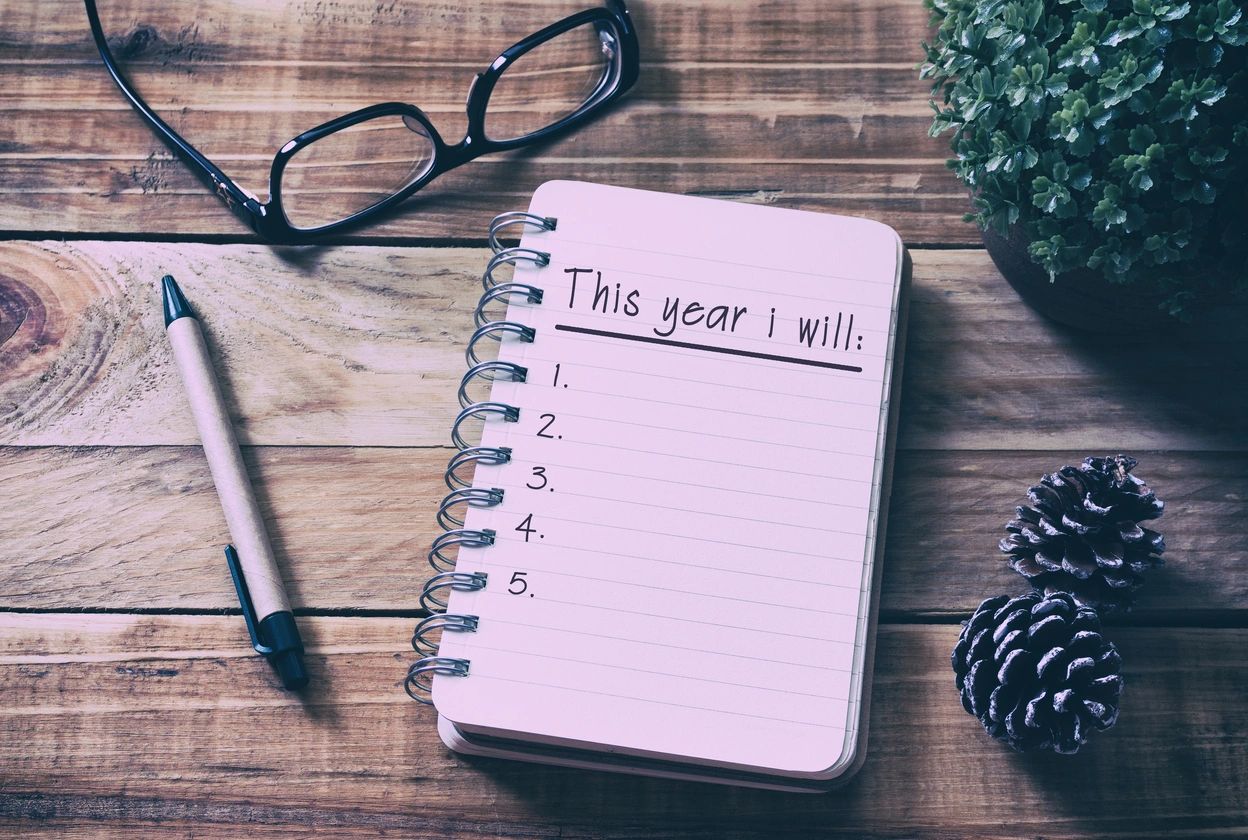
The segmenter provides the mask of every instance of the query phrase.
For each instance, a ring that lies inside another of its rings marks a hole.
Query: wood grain
[[[401,216],[359,232],[361,236],[480,238],[483,222],[504,208],[523,207],[538,184],[553,178],[578,178],[674,192],[704,193],[883,218],[912,242],[978,242],[976,230],[961,221],[967,195],[943,165],[948,142],[928,137],[928,85],[916,77],[928,16],[916,3],[804,0],[776,9],[751,3],[702,0],[692,4],[636,3],[633,9],[642,45],[643,68],[639,84],[623,105],[569,138],[529,152],[482,159],[435,184]],[[470,79],[508,45],[585,5],[582,1],[463,5],[447,2],[391,4],[344,0],[260,4],[223,0],[197,4],[195,12],[146,0],[111,0],[100,5],[105,31],[136,85],[156,110],[241,184],[264,196],[272,153],[290,137],[339,115],[383,100],[409,101],[427,110],[444,137],[454,143],[465,129],[463,101]],[[0,229],[251,236],[153,135],[109,80],[91,42],[80,2],[60,0],[35,5],[5,4],[0,25],[5,32],[38,32],[35,38],[0,39],[0,84],[7,92],[0,115]]]
[[[2,442],[42,445],[193,443],[197,438],[164,331],[159,302],[159,277],[172,272],[202,320],[242,443],[432,445],[448,442],[470,313],[480,293],[481,251],[290,249],[83,242],[0,245],[0,291],[8,338],[0,347]]]
[[[349,246],[322,249],[84,241],[0,244],[0,443],[23,445],[152,445],[197,443],[160,321],[156,280],[172,272],[202,315],[243,443],[289,445],[424,446],[447,443],[467,336],[488,250]],[[904,449],[1145,450],[1245,451],[1248,447],[1248,324],[1244,308],[1227,308],[1192,328],[1104,337],[1070,332],[1051,324],[1021,303],[981,250],[916,251],[899,446]]]
[[[1197,819],[1206,832],[1227,836],[1248,829],[1248,754],[1238,733],[1248,727],[1248,707],[1232,700],[1248,690],[1248,631],[1118,628],[1127,685],[1121,722],[1076,757],[1016,755],[990,740],[960,708],[947,666],[956,626],[885,627],[881,633],[867,763],[850,788],[827,795],[789,795],[535,767],[514,762],[460,759],[447,752],[434,733],[432,713],[405,698],[398,683],[411,654],[405,647],[411,621],[391,619],[304,619],[314,689],[301,699],[280,692],[264,662],[248,652],[238,617],[38,616],[0,616],[1,766],[5,767],[0,820],[14,831],[89,832],[132,828],[145,836],[285,830],[348,836],[387,830],[406,837],[545,836],[745,838],[815,833],[848,837],[1185,836]]]
[[[39,499],[38,505],[0,506],[0,608],[225,609],[238,607],[220,551],[229,537],[202,453],[194,447],[130,447],[122,448],[0,448],[0,483],[14,499]],[[246,458],[293,604],[300,609],[414,610],[420,583],[432,573],[423,559],[437,530],[433,515],[445,489],[441,480],[449,449],[263,447],[247,451]],[[995,549],[1005,521],[1039,475],[1081,458],[1080,452],[978,453],[907,451],[898,455],[887,539],[881,607],[888,620],[965,616],[984,598],[1024,587]],[[1167,513],[1157,525],[1168,540],[1168,566],[1151,574],[1131,621],[1239,622],[1248,606],[1248,539],[1240,525],[1248,492],[1248,455],[1147,452],[1138,470],[1167,502]]]
[[[1243,617],[1248,599],[1248,332],[1245,308],[1223,310],[1192,328],[1102,338],[1058,329],[1023,306],[979,249],[976,229],[961,221],[967,193],[946,168],[947,140],[928,138],[928,86],[916,77],[929,15],[918,0],[629,1],[642,43],[642,78],[621,105],[568,138],[525,152],[485,157],[443,177],[391,219],[343,238],[359,245],[295,249],[95,239],[250,241],[255,239],[150,132],[107,77],[90,38],[80,0],[0,3],[0,231],[27,242],[0,242],[0,830],[5,837],[399,837],[800,838],[1211,837],[1248,836],[1248,634]],[[483,248],[394,246],[479,244],[494,213],[525,206],[538,184],[559,177],[880,218],[917,246],[913,295],[867,766],[847,790],[824,796],[782,795],[453,757],[437,740],[430,713],[401,694],[412,618],[426,566],[471,309],[479,295]],[[126,69],[155,109],[241,183],[263,197],[273,151],[296,133],[350,110],[389,99],[419,104],[449,141],[462,135],[467,84],[504,46],[595,0],[382,3],[371,0],[202,0],[191,6],[143,0],[99,0],[106,30]],[[960,618],[985,596],[1023,588],[994,549],[1001,524],[1028,484],[1063,462],[1129,450],[1166,502],[1167,566],[1152,575],[1133,614],[1107,631],[1123,650],[1127,683],[1121,724],[1076,758],[1014,755],[989,740],[956,702],[947,661]],[[356,617],[301,617],[316,688],[301,699],[287,695],[247,645],[241,617],[202,614],[237,607],[220,550],[226,530],[159,320],[157,278],[175,273],[203,317],[290,595],[297,608]]]
[[[101,449],[0,449],[0,485],[17,498],[40,498],[39,505],[0,506],[0,531],[8,536],[0,546],[0,606],[51,608],[71,607],[217,609],[238,607],[221,550],[230,538],[202,450],[186,447]],[[416,609],[420,585],[431,573],[424,558],[435,531],[434,514],[445,489],[441,477],[450,449],[291,448],[250,449],[244,455],[291,600],[297,608]]]

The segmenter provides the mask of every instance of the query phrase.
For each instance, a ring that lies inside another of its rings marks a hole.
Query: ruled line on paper
[[[640,403],[714,413],[718,415],[724,414],[756,420],[762,420],[854,432],[862,432],[874,434],[876,430],[874,426],[868,427],[830,423],[781,415],[773,415],[727,409],[717,405],[661,400],[578,387],[576,393],[612,399],[625,400],[633,404]],[[503,382],[514,382],[527,388],[539,388],[558,393],[557,387],[551,384],[521,380],[499,380]],[[570,415],[586,419],[621,422],[614,417],[586,414]],[[667,426],[660,426],[637,423],[629,424],[669,431],[687,431]],[[469,398],[475,402],[487,401],[489,395],[478,397],[469,393]],[[836,454],[857,454],[842,452],[838,450],[818,450]],[[525,357],[524,361],[533,362],[533,357]],[[492,380],[481,380],[486,384],[490,384]],[[491,386],[490,394],[494,393]]]
[[[791,389],[779,390],[751,387],[733,383],[732,390],[768,395],[777,395],[792,399],[799,399],[813,401],[819,403],[831,403],[859,407],[866,407],[872,404],[867,402],[841,399],[820,395],[794,393]],[[591,364],[579,359],[575,363],[577,367],[611,372],[615,374],[633,375],[653,380],[656,379],[697,384],[708,384],[704,379],[674,376],[650,371],[632,370],[624,370],[608,366]],[[563,360],[530,352],[531,344],[523,343],[518,345],[524,352],[524,362],[544,362],[552,364]],[[796,373],[814,373],[808,372],[796,371]],[[496,380],[502,383],[506,380]]]
[[[831,695],[793,690],[789,687],[780,687],[760,685],[736,679],[732,680],[724,680],[640,667],[633,665],[624,665],[530,651],[475,642],[473,646],[474,651],[484,650],[524,657],[535,657],[617,671],[624,671],[669,678],[736,687],[771,693],[810,698],[816,700],[845,701],[849,698],[838,694]]]
[[[818,427],[828,429],[838,429],[850,431],[866,431],[875,432],[874,428],[867,429],[857,426],[848,426],[781,415],[772,415],[728,409],[718,405],[711,406],[695,403],[680,402],[668,400],[661,400],[607,391],[598,391],[578,386],[577,393],[612,398],[624,399],[633,402],[643,402],[651,404],[698,410],[714,411],[721,414],[727,414],[759,420],[766,420]],[[555,386],[544,383],[526,382],[520,383],[528,386],[554,390]]]
[[[737,349],[669,339],[581,327],[563,324],[555,324],[555,330],[616,339],[737,356],[857,373],[861,373],[863,369],[858,366],[772,354]]]
[[[860,563],[860,558],[850,558],[835,556],[826,552],[820,553],[805,552],[789,549],[779,549],[774,545],[754,545],[732,540],[719,540],[701,535],[676,533],[615,524],[562,517],[549,513],[544,513],[546,517],[553,520],[611,530],[619,530],[656,536],[687,540],[699,543],[711,543],[780,554],[818,559]],[[487,516],[497,513],[499,509],[487,507],[479,507],[471,509]]]
[[[544,548],[562,549],[572,552],[581,552],[632,560],[637,560],[666,565],[762,579],[769,579],[775,576],[770,570],[754,571],[654,557],[607,550],[597,547],[593,548],[550,541],[542,543]],[[859,585],[820,581],[785,575],[789,582],[802,585],[838,589],[857,590]],[[495,544],[513,543],[519,545],[524,543],[523,539],[507,537],[499,534],[495,536]],[[475,566],[498,565],[489,562],[488,558],[478,558]],[[848,563],[854,561],[839,560]]]
[[[703,482],[691,482],[640,474],[591,468],[578,465],[556,462],[549,459],[534,460],[512,456],[506,463],[511,464],[545,465],[580,472],[591,472],[597,474],[692,487],[701,490],[709,490],[743,494],[757,497],[789,500],[793,498],[792,494],[781,495],[710,484]],[[816,505],[866,511],[869,507],[862,505],[808,499],[803,500]],[[840,480],[829,476],[828,481]],[[491,466],[505,467],[507,464],[500,464]]]
[[[774,722],[785,723],[844,732],[844,725],[784,718],[739,711],[733,711],[698,705],[658,700],[650,697],[620,694],[590,689],[580,686],[553,685],[549,683],[506,677],[475,671],[471,675],[480,679],[501,681],[516,684],[588,694],[644,703],[734,716],[751,718]]]
[[[725,600],[806,612],[845,618],[855,618],[858,612],[848,613],[838,610],[830,610],[799,606],[789,603],[777,603],[754,598],[743,598],[738,596],[671,587],[667,587],[616,578],[606,578],[570,572],[534,564],[530,559],[526,563],[526,570],[537,571],[554,576],[650,590],[710,599]],[[478,566],[489,567],[494,565],[487,558],[478,562]],[[592,554],[590,550],[580,549],[583,553]]]
[[[565,437],[562,443],[593,448],[603,448],[639,454],[645,454],[696,462],[712,463],[768,472],[817,478],[825,478],[825,474],[782,469],[773,464],[761,465],[753,465],[730,460],[718,460],[676,452],[671,453],[592,441],[584,441],[574,438]],[[860,484],[870,484],[870,480],[863,480],[840,477],[836,477],[837,481]]]
[[[786,632],[772,629],[762,631],[756,626],[740,625],[694,619],[684,616],[650,612],[622,607],[563,600],[554,598],[546,597],[544,601],[565,606],[655,619],[666,620],[715,628],[745,631],[783,637],[800,639],[811,642],[836,644],[857,648],[858,644],[840,639]],[[478,597],[508,598],[512,596],[499,592],[495,592],[485,589],[478,593]],[[482,621],[486,620],[489,616],[482,616]],[[831,668],[844,672],[848,672],[843,669]]]
[[[583,492],[570,491],[562,493],[560,500],[571,498],[644,506],[670,512],[688,513],[709,516],[721,519],[809,530],[827,534],[836,534],[854,537],[863,537],[864,533],[801,523],[786,522],[720,512],[719,508],[713,509],[679,507],[664,503],[657,503],[633,499],[595,495]],[[496,482],[491,485],[498,489],[518,491],[524,486],[502,482]],[[866,508],[856,508],[861,511]]]
[[[851,673],[844,669],[817,663],[784,659],[773,656],[750,656],[735,650],[729,652],[704,648],[690,647],[669,642],[660,642],[649,640],[641,640],[630,637],[590,632],[579,628],[574,630],[564,627],[558,627],[491,617],[490,624],[505,624],[517,627],[578,635],[637,644],[643,644],[649,647],[659,647],[688,652],[731,657],[735,660],[749,660],[837,673]],[[853,647],[852,643],[837,640],[829,643]]]
[[[778,447],[782,449],[797,449],[808,454],[813,453],[825,456],[841,456],[847,458],[874,458],[874,453],[850,452],[845,449],[822,449],[818,447],[800,446],[780,441],[757,441],[753,438],[745,438],[729,434],[720,434],[716,432],[707,432],[700,428],[688,429],[669,426],[657,426],[653,423],[636,423],[610,417],[599,417],[595,414],[574,414],[570,412],[564,412],[564,417],[572,417],[605,423],[617,423],[621,426],[632,426],[638,428],[655,429],[656,432],[674,432],[684,434],[697,434],[702,437],[718,438],[722,441],[735,441],[739,443],[751,443],[761,447]],[[588,441],[579,441],[596,446],[598,442]],[[519,408],[530,408],[522,404]]]
[[[732,460],[719,460],[676,452],[666,452],[565,437],[560,444],[601,449],[610,449],[634,454],[649,455],[698,463],[707,463],[778,474],[816,478],[829,478],[826,474],[784,469],[772,463],[761,465],[748,464]],[[870,484],[870,481],[839,476],[832,476],[830,480],[852,484]],[[623,476],[628,474],[599,471],[604,473]],[[510,430],[504,430],[508,435]],[[713,489],[727,489],[721,487]]]

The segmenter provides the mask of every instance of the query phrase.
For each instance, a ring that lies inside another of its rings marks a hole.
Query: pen
[[[226,408],[199,323],[172,275],[162,278],[164,320],[170,342],[233,542],[224,551],[254,649],[270,661],[288,690],[302,689],[309,679],[303,659],[303,646]]]

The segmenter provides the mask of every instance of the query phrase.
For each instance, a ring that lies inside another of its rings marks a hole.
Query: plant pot
[[[1007,238],[990,229],[982,231],[983,242],[997,268],[1022,299],[1038,312],[1054,321],[1074,328],[1109,333],[1127,333],[1143,328],[1177,327],[1179,321],[1160,308],[1164,298],[1160,294],[1143,292],[1134,284],[1111,284],[1101,273],[1085,268],[1064,273],[1051,280],[1046,270],[1032,261],[1027,251],[1028,241],[1020,226],[1013,225]]]

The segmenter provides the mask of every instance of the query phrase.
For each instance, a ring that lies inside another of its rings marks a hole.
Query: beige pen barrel
[[[258,622],[274,612],[291,611],[259,508],[247,474],[227,410],[198,320],[193,317],[180,317],[168,324],[167,331],[208,463],[248,588]]]

